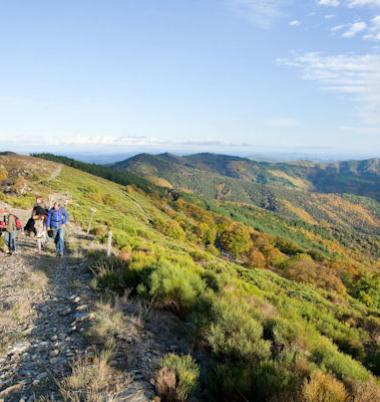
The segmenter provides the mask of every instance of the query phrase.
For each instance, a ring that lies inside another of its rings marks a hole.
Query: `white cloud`
[[[286,129],[286,128],[290,129],[294,128],[298,128],[302,125],[300,121],[294,118],[288,117],[276,117],[271,119],[270,119],[267,124],[269,126],[277,128],[282,128]]]
[[[232,148],[244,148],[252,145],[247,143],[216,140],[211,138],[202,140],[168,140],[144,136],[120,136],[109,134],[98,135],[65,133],[60,133],[60,135],[53,135],[43,136],[32,133],[14,134],[10,140],[9,135],[3,135],[0,131],[0,144],[9,147],[9,149],[13,149],[22,147],[26,149],[56,149],[62,147],[65,149],[74,149],[86,151],[89,150],[112,150],[139,149],[143,148],[152,149],[177,149],[181,148],[188,149],[206,149],[211,148],[215,149]]]
[[[291,27],[299,27],[301,24],[302,23],[298,20],[292,20],[294,21],[290,21],[289,24]]]
[[[380,7],[380,0],[349,0],[348,3],[349,7],[353,8],[356,7],[370,6],[371,7]]]
[[[331,32],[336,32],[340,31],[346,27],[347,27],[347,24],[343,24],[335,26],[330,29]]]
[[[375,17],[371,20],[371,24],[368,30],[368,32],[363,38],[367,40],[376,41],[380,41],[380,15]]]
[[[318,4],[322,6],[335,7],[339,6],[340,4],[340,0],[318,0]]]
[[[343,33],[342,37],[346,38],[350,38],[354,37],[359,33],[363,31],[367,28],[367,24],[364,22],[354,22],[356,23],[352,23],[347,31]]]
[[[327,20],[335,18],[337,16],[334,14],[327,14],[329,15],[325,15],[324,18]]]
[[[302,73],[303,79],[317,82],[322,90],[347,96],[356,103],[357,110],[357,116],[367,125],[380,126],[380,55],[376,54],[365,54],[361,55],[347,54],[328,56],[324,56],[318,53],[307,53],[296,55],[290,59],[278,59],[279,64],[290,66],[299,69]]]
[[[244,18],[248,20],[258,26],[262,28],[267,28],[273,24],[275,20],[284,15],[283,8],[292,1],[290,0],[229,0],[233,7],[235,11],[239,16]]]

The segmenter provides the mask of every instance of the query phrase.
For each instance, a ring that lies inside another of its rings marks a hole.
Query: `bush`
[[[338,351],[335,345],[330,342],[327,338],[322,337],[317,340],[309,340],[316,342],[312,348],[312,353],[311,360],[315,362],[316,364],[325,368],[344,381],[356,380],[359,381],[368,381],[369,375],[368,371],[358,362],[353,359],[349,356]]]
[[[123,295],[126,289],[130,289],[135,293],[136,293],[138,286],[142,284],[147,284],[152,270],[150,267],[131,267],[130,264],[117,258],[106,259],[101,257],[92,268],[95,275],[95,286],[97,289],[102,291],[107,290],[111,290],[121,295]]]
[[[345,402],[347,399],[347,394],[344,385],[332,376],[324,373],[320,371],[315,371],[311,376],[310,380],[305,380],[302,390],[302,394],[305,402]]]
[[[380,277],[378,274],[366,273],[360,277],[360,279],[353,283],[350,290],[351,295],[356,298],[369,307],[380,308]]]
[[[215,323],[211,325],[207,338],[213,353],[217,355],[225,356],[231,359],[244,359],[248,361],[254,361],[270,356],[270,343],[262,339],[263,329],[260,323],[252,317],[251,313],[244,305],[224,302],[217,307]]]
[[[176,312],[180,314],[187,312],[199,301],[199,298],[204,291],[204,283],[198,274],[191,269],[166,260],[161,260],[152,266],[153,271],[150,277],[149,284],[149,293],[156,301],[164,306],[172,308]]]
[[[235,258],[241,257],[251,249],[252,243],[249,229],[246,227],[238,223],[233,223],[225,230],[221,233],[219,241],[221,246],[223,250],[231,254]]]
[[[190,355],[184,356],[180,356],[173,354],[168,354],[159,363],[160,368],[154,378],[156,389],[160,397],[167,401],[175,401],[182,402],[187,400],[196,390],[198,386],[198,380],[200,372],[199,368]]]
[[[254,248],[252,248],[249,254],[249,265],[251,265],[253,267],[262,268],[266,266],[266,261],[265,257],[262,253],[262,252]]]
[[[213,398],[209,400],[235,402],[241,402],[242,400],[251,401],[256,401],[255,394],[253,387],[254,379],[254,372],[251,367],[245,363],[240,363],[236,362],[235,364],[219,362],[215,364],[213,372],[210,374],[211,384],[209,384]]]
[[[281,252],[286,254],[289,255],[295,255],[301,253],[302,253],[303,250],[295,243],[291,241],[283,239],[284,238],[276,238],[275,245]]]
[[[113,233],[113,242],[114,246],[120,249],[126,246],[130,243],[130,239],[128,235],[123,231],[119,230],[114,230]]]
[[[296,373],[286,367],[281,363],[274,361],[264,361],[258,367],[254,367],[254,385],[256,400],[267,400],[272,396],[287,395],[291,394],[294,398],[291,401],[296,401],[296,391],[299,381]],[[284,399],[277,398],[282,401]]]
[[[206,246],[212,245],[215,243],[216,237],[216,228],[203,222],[201,222],[194,227],[193,231],[195,235],[200,241],[200,242]]]
[[[368,381],[370,382],[364,383],[357,383],[353,384],[352,398],[352,402],[369,402],[380,401],[380,389],[378,385],[372,380]]]
[[[162,222],[159,228],[157,229],[167,236],[177,240],[184,240],[185,238],[185,233],[181,227],[179,223],[173,220],[167,220],[169,221]]]

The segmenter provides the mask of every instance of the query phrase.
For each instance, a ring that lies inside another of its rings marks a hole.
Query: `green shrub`
[[[171,238],[178,240],[184,240],[186,236],[184,231],[181,226],[177,221],[171,219],[169,220],[155,219],[153,222],[153,226],[159,231],[165,235]]]
[[[225,356],[231,359],[245,359],[248,361],[253,361],[270,356],[270,343],[262,339],[263,331],[262,325],[257,320],[253,318],[249,310],[242,304],[238,305],[233,303],[222,302],[216,309],[216,317],[215,321],[211,326],[207,338],[213,353],[216,355]]]
[[[173,308],[177,313],[183,313],[190,310],[197,302],[204,291],[204,284],[198,273],[184,266],[162,259],[151,267],[153,271],[150,277],[148,288],[150,295],[159,303],[164,306]]]
[[[361,276],[359,280],[355,281],[351,286],[350,293],[352,296],[356,298],[369,307],[380,308],[380,275],[370,273],[366,273]]]
[[[281,238],[276,238],[275,242],[275,246],[283,253],[287,254],[288,255],[295,255],[303,252],[303,250],[294,242]]]
[[[249,229],[246,227],[238,223],[233,223],[228,227],[221,233],[219,241],[221,246],[223,250],[231,254],[235,258],[241,257],[251,249],[252,243]]]
[[[126,232],[119,230],[114,230],[113,233],[113,245],[119,249],[120,249],[130,244],[130,238]]]
[[[187,400],[196,390],[198,386],[198,382],[200,371],[198,366],[190,355],[183,356],[179,356],[175,354],[169,354],[163,357],[159,364],[160,370],[156,373],[155,380],[156,389],[160,395],[165,400],[182,402]],[[175,374],[175,381],[167,375],[171,372]],[[170,382],[168,384],[168,376]]]
[[[253,384],[255,391],[256,400],[267,400],[273,396],[287,395],[291,394],[295,401],[296,391],[299,381],[297,374],[292,368],[288,368],[280,362],[270,360],[262,362],[259,366],[253,368],[254,372]]]
[[[334,345],[326,338],[321,337],[314,340],[315,343],[312,347],[312,353],[311,360],[315,362],[319,366],[324,367],[333,373],[336,377],[345,381],[355,380],[360,381],[367,381],[369,377],[369,373],[367,371],[361,364],[350,357],[338,351],[335,345]]]

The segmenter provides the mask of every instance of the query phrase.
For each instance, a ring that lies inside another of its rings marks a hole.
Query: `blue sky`
[[[111,152],[157,149],[235,153],[268,150],[357,153],[380,155],[380,0],[83,0],[28,0],[8,1],[0,0],[0,144],[2,149]]]

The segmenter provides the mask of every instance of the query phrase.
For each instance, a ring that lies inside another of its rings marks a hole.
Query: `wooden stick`
[[[112,248],[112,231],[109,231],[108,234],[107,252],[107,257],[110,257],[111,256]]]

